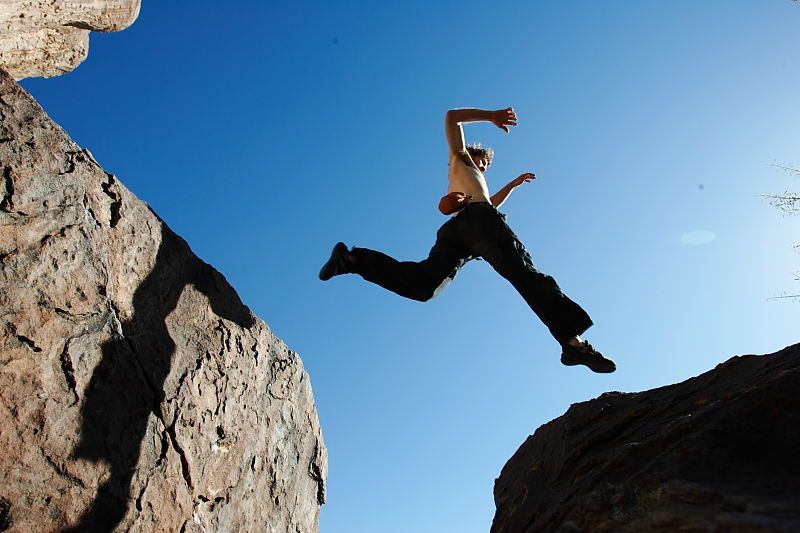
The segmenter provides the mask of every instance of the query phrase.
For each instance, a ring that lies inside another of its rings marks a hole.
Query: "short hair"
[[[488,147],[484,147],[479,143],[474,143],[466,147],[467,152],[472,156],[484,157],[487,162],[487,166],[492,164],[493,157],[494,153],[492,149]]]

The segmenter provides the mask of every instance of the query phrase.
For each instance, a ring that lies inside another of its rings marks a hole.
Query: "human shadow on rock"
[[[98,487],[96,497],[77,523],[62,532],[113,531],[127,513],[129,504],[140,504],[129,499],[132,479],[138,463],[150,414],[162,417],[160,405],[164,399],[164,383],[169,373],[176,345],[168,331],[166,318],[174,310],[185,287],[191,285],[207,297],[214,313],[247,329],[254,324],[254,317],[222,275],[194,255],[184,241],[161,222],[162,238],[153,269],[137,289],[133,298],[133,316],[122,324],[122,336],[104,344],[102,359],[95,369],[84,394],[80,440],[73,451],[72,458],[106,463],[109,468],[109,478]],[[165,458],[167,449],[176,447],[174,423],[160,435],[162,452],[158,464]],[[189,483],[187,466],[183,464],[184,475]]]

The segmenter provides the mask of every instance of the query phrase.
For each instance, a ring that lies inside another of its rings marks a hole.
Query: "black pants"
[[[573,337],[581,334],[593,324],[590,317],[579,305],[564,295],[554,279],[540,272],[534,267],[531,257],[515,234],[505,222],[505,217],[489,203],[473,203],[464,208],[459,215],[452,218],[437,231],[437,239],[427,258],[419,262],[400,262],[383,253],[365,248],[353,248],[352,252],[355,258],[355,271],[365,279],[404,297],[424,302],[437,295],[456,275],[459,269],[469,260],[478,257],[483,258],[502,276],[509,281],[548,328],[557,341],[562,344]]]

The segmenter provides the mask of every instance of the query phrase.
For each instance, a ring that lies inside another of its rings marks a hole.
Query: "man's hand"
[[[537,178],[534,173],[523,173],[518,177],[511,181],[509,185],[513,187],[517,187],[523,184],[531,181]]]
[[[509,132],[509,126],[517,126],[517,118],[512,106],[504,109],[493,111],[492,114],[491,122],[507,133]]]
[[[457,155],[464,151],[466,148],[462,123],[479,122],[490,122],[507,133],[509,132],[509,126],[516,126],[517,122],[517,117],[512,107],[494,111],[472,108],[464,108],[452,109],[447,112],[445,118],[445,129],[449,147],[452,155]]]
[[[452,192],[441,198],[438,208],[440,212],[445,215],[449,215],[459,211],[466,206],[473,197],[462,192]]]

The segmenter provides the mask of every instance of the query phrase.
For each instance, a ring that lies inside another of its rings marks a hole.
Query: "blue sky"
[[[638,391],[673,383],[703,372],[736,354],[772,352],[797,341],[800,303],[769,298],[799,289],[792,273],[800,269],[800,256],[791,249],[800,234],[800,218],[782,216],[759,195],[800,189],[799,179],[769,164],[799,165],[800,5],[786,0],[555,2],[234,2],[144,0],[139,20],[122,33],[92,36],[89,59],[74,72],[55,79],[22,82],[58,123],[184,237],[199,256],[221,270],[251,308],[302,358],[310,374],[330,459],[329,499],[321,518],[321,532],[480,532],[488,530],[494,511],[491,488],[504,463],[531,432],[577,403],[611,390]],[[512,288],[483,262],[470,262],[440,297],[426,304],[404,300],[350,275],[322,284],[316,274],[335,241],[376,248],[402,259],[423,259],[444,219],[435,206],[446,189],[447,151],[443,128],[444,111],[459,106],[498,108],[514,105],[520,124],[507,135],[489,125],[467,125],[466,137],[495,147],[495,163],[486,176],[494,190],[523,171],[537,172],[538,180],[517,190],[502,209],[541,270],[554,275],[566,293],[587,309],[596,323],[586,337],[615,360],[620,370],[609,376],[559,365],[559,348]]]

